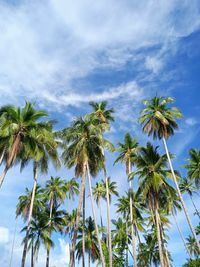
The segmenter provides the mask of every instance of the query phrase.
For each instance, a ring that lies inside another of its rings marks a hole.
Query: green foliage
[[[184,267],[199,267],[200,265],[200,259],[189,259],[191,260],[187,260],[189,261],[182,266]]]

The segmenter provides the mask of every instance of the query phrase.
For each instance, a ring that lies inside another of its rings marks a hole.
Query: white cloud
[[[75,1],[51,0],[44,3],[40,1],[24,1],[19,6],[0,3],[1,12],[0,17],[1,28],[0,47],[0,55],[2,64],[0,64],[0,79],[1,105],[8,100],[17,102],[21,99],[26,98],[36,99],[43,103],[47,101],[58,105],[63,102],[75,101],[80,102],[81,95],[73,79],[88,77],[94,70],[119,68],[129,60],[138,62],[138,49],[150,47],[158,44],[168,50],[171,41],[175,42],[177,38],[186,36],[196,30],[199,26],[198,1],[163,1],[159,2],[149,1],[132,2],[128,1],[109,1],[104,0],[95,2],[90,0]],[[146,56],[146,67],[156,73],[164,64],[162,54]],[[98,99],[110,99],[105,92]],[[70,100],[65,100],[67,95]],[[179,16],[175,16],[178,10]]]
[[[197,124],[198,122],[195,118],[191,117],[189,119],[188,117],[185,121],[186,124],[190,126],[193,126]]]

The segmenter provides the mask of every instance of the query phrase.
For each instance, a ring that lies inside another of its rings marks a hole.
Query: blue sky
[[[64,127],[70,123],[74,117],[89,111],[88,102],[92,100],[97,101],[107,100],[110,106],[115,108],[115,120],[107,137],[115,144],[122,139],[125,132],[129,131],[138,138],[142,145],[149,139],[141,133],[137,120],[142,100],[158,94],[176,97],[176,105],[183,111],[184,117],[179,123],[180,127],[176,134],[169,142],[170,151],[177,155],[174,163],[176,167],[180,167],[185,162],[190,146],[199,148],[200,114],[199,96],[200,70],[200,4],[198,0],[179,0],[157,1],[103,0],[94,2],[90,0],[68,1],[61,0],[29,1],[22,0],[4,1],[0,0],[0,85],[0,105],[11,103],[18,105],[23,105],[25,100],[35,101],[38,107],[47,109],[52,117],[58,120],[57,129]],[[1,213],[0,228],[0,266],[8,266],[8,256],[10,252],[15,220],[14,212],[18,196],[23,193],[26,186],[32,188],[32,179],[31,166],[21,174],[17,166],[8,173],[4,186],[0,193],[0,209]],[[173,267],[180,267],[186,258],[184,250],[174,226],[169,233],[171,238],[169,245],[174,260]],[[67,257],[67,238],[56,236],[57,247],[52,253],[52,266],[61,267],[66,266]],[[108,171],[113,180],[117,181],[121,193],[127,188],[124,170],[121,166],[112,167],[115,156],[108,154]],[[21,255],[20,243],[22,236],[18,233],[23,223],[19,220],[17,228],[18,232],[14,253],[13,266],[18,266]],[[68,179],[73,178],[73,171],[63,168],[57,173],[62,177]],[[185,235],[189,233],[182,213],[177,216]],[[50,175],[55,175],[55,171],[50,167],[49,176],[40,176],[41,185]],[[44,251],[42,251],[39,260],[38,267],[44,266]],[[192,215],[193,210],[190,202],[185,195],[186,201]],[[193,222],[197,223],[196,218],[192,217]]]

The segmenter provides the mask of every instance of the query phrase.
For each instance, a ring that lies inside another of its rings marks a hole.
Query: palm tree
[[[46,184],[44,192],[49,209],[49,225],[50,229],[53,221],[52,218],[52,214],[54,207],[64,202],[66,195],[66,189],[64,180],[63,180],[59,177],[55,177],[55,178],[51,176],[50,180],[47,181]],[[50,247],[47,247],[47,248],[46,267],[49,267],[49,261],[50,251]],[[51,232],[50,230],[49,236],[51,237]]]
[[[75,250],[79,224],[84,195],[86,174],[88,178],[90,194],[92,207],[93,217],[95,224],[95,228],[98,240],[101,258],[103,267],[105,264],[104,258],[99,237],[99,232],[98,227],[96,221],[96,216],[94,207],[93,202],[93,197],[91,184],[90,173],[93,175],[96,175],[101,167],[100,164],[102,161],[103,156],[102,153],[100,139],[100,133],[99,128],[94,126],[89,118],[78,118],[72,123],[71,127],[65,129],[59,133],[60,138],[62,139],[65,144],[63,155],[64,162],[66,166],[70,168],[75,166],[75,173],[76,177],[82,176],[82,179],[80,189],[79,201],[77,211],[77,216],[75,225],[72,245],[70,257],[70,267],[74,267],[75,262],[74,255]]]
[[[48,115],[46,111],[40,110],[36,110],[31,102],[26,102],[25,106],[21,110],[19,107],[11,106],[3,106],[0,110],[0,114],[3,118],[2,123],[0,127],[0,144],[4,143],[2,155],[3,158],[6,157],[5,160],[6,162],[4,170],[0,178],[0,189],[2,185],[5,177],[8,171],[13,165],[16,161],[16,160],[19,155],[24,153],[24,150],[30,149],[34,149],[35,145],[32,145],[36,142],[35,138],[42,133],[47,126],[47,122],[40,122],[40,120]]]
[[[79,194],[79,185],[75,178],[73,178],[71,179],[65,183],[65,185],[67,197],[70,200],[74,200],[74,196]],[[69,208],[69,200],[68,202],[68,210]]]
[[[129,183],[129,190],[130,194],[129,205],[130,213],[129,211],[130,216],[131,226],[132,246],[132,251],[134,259],[134,266],[137,267],[137,262],[136,243],[135,234],[133,222],[132,205],[133,207],[132,190],[132,182],[129,178],[129,174],[130,175],[132,171],[132,167],[136,159],[138,151],[139,151],[138,143],[136,139],[133,139],[129,133],[127,133],[124,138],[124,143],[119,143],[118,146],[120,147],[115,150],[121,153],[119,155],[115,162],[116,163],[120,161],[121,162],[125,164],[126,168],[127,179]]]
[[[160,195],[167,191],[169,185],[166,180],[166,176],[169,176],[169,172],[166,168],[167,162],[167,158],[165,154],[161,156],[158,152],[158,147],[154,147],[148,142],[146,147],[142,147],[139,155],[138,155],[136,164],[138,169],[132,174],[138,176],[139,182],[139,189],[138,189],[141,194],[143,199],[150,211],[152,215],[154,225],[156,229],[159,252],[161,267],[165,267],[164,257],[164,253],[163,249],[164,245],[162,241],[161,230],[162,232],[161,225],[161,221],[159,211],[159,207]]]
[[[102,182],[97,182],[94,188],[93,187],[93,192],[94,198],[96,202],[98,209],[99,207],[100,215],[101,227],[103,227],[102,213],[101,206],[101,199],[106,199],[105,192],[105,188]]]
[[[184,178],[180,184],[179,186],[181,193],[185,193],[184,192],[188,193],[188,194],[190,197],[192,203],[196,212],[197,215],[200,219],[200,215],[198,210],[195,204],[192,196],[194,192],[195,193],[196,192],[195,188],[192,184],[192,182],[191,182],[186,178]]]
[[[32,249],[31,250],[31,267],[35,267],[36,262],[38,257],[38,253],[40,248],[41,243],[43,243],[44,244],[46,248],[54,246],[54,244],[50,237],[48,227],[48,214],[43,211],[45,210],[41,210],[40,212],[36,214],[34,218],[31,222],[28,233],[28,237],[26,236],[23,241],[23,243],[27,241],[25,240],[28,239],[28,250]],[[27,226],[22,229],[22,232],[27,232]]]
[[[188,172],[188,176],[192,182],[195,181],[196,187],[199,188],[200,186],[200,150],[196,149],[190,149],[189,152],[190,158],[188,159],[189,163],[186,165],[184,166],[187,168]]]
[[[149,135],[153,135],[153,139],[154,138],[162,139],[164,144],[165,149],[173,179],[180,199],[186,218],[192,233],[196,241],[196,243],[200,254],[200,247],[198,239],[193,226],[186,206],[181,193],[177,180],[172,164],[170,156],[167,145],[166,140],[167,139],[174,134],[174,130],[178,129],[178,125],[175,118],[181,118],[182,116],[181,112],[175,107],[168,107],[168,104],[172,104],[175,99],[168,97],[169,98],[159,97],[156,96],[150,101],[145,100],[144,102],[145,108],[141,111],[141,115],[139,121],[143,126],[143,131]]]
[[[198,248],[196,244],[195,240],[192,236],[188,236],[186,239],[187,240],[187,244],[188,250],[191,252],[189,253],[193,255],[197,258],[199,255]]]
[[[93,111],[90,115],[89,113],[89,117],[94,125],[99,128],[100,131],[102,136],[105,131],[110,129],[110,122],[115,120],[114,119],[112,115],[115,111],[112,109],[107,109],[107,103],[108,102],[104,101],[99,103],[93,102],[89,102],[93,109]],[[107,223],[108,235],[109,255],[109,266],[112,267],[112,248],[111,229],[111,225],[110,206],[110,202],[108,190],[108,178],[106,166],[106,161],[105,156],[104,147],[111,149],[111,143],[107,142],[106,142],[102,138],[102,150],[103,156],[104,156],[102,160],[104,177],[105,182],[106,186],[107,214]]]
[[[90,217],[86,219],[84,227],[85,241],[85,250],[88,255],[88,267],[90,267],[91,262],[91,260],[93,264],[100,256],[99,253],[98,242],[97,237],[95,231],[95,227],[94,220]],[[78,236],[79,241],[76,246],[76,256],[79,260],[82,256],[83,258],[82,245],[83,239],[82,234],[82,230],[81,230]]]
[[[42,123],[43,127],[38,134],[37,130],[32,133],[33,139],[29,145],[28,141],[24,147],[24,152],[21,156],[21,169],[23,169],[29,161],[33,160],[33,176],[34,182],[29,213],[27,223],[27,238],[25,238],[24,247],[23,251],[21,267],[25,267],[26,256],[28,244],[28,234],[32,218],[33,207],[34,203],[36,189],[37,185],[38,175],[38,171],[41,171],[43,173],[47,173],[48,169],[48,163],[50,159],[56,169],[60,164],[57,152],[57,143],[54,138],[56,137],[52,131],[52,124],[53,123],[49,122]]]

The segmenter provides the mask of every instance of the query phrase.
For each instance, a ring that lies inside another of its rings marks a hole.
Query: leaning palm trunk
[[[157,238],[159,250],[160,263],[161,267],[165,267],[163,254],[162,245],[161,237],[160,232],[159,217],[158,209],[156,206],[155,213],[156,228]]]
[[[77,211],[76,221],[75,223],[74,232],[73,236],[71,249],[70,252],[70,260],[69,267],[75,267],[75,255],[76,242],[78,233],[78,229],[80,220],[81,211],[83,202],[85,186],[86,172],[86,164],[84,164],[83,168],[82,179],[80,191],[79,201]]]
[[[192,259],[192,255],[191,255],[190,251],[189,251],[187,246],[183,235],[177,221],[176,216],[173,209],[172,210],[172,215],[174,219],[177,229],[181,238],[187,252],[190,258],[191,259]]]
[[[198,217],[200,218],[200,214],[196,206],[192,197],[192,195],[190,195],[190,198],[195,210]]]
[[[107,211],[107,221],[108,235],[108,239],[109,255],[109,267],[112,267],[112,246],[111,229],[111,224],[110,207],[110,198],[109,193],[108,180],[106,168],[105,163],[104,161],[103,171],[104,169],[104,176],[106,187],[106,195]]]
[[[24,247],[22,257],[21,267],[25,267],[26,255],[27,255],[28,243],[28,237],[31,223],[32,219],[33,206],[35,197],[36,190],[37,184],[37,180],[38,174],[37,167],[35,164],[34,169],[34,184],[32,194],[30,207],[28,219],[27,226],[26,234],[24,243]]]
[[[129,201],[130,207],[130,215],[131,229],[132,245],[132,250],[134,263],[134,267],[137,267],[137,259],[136,242],[136,238],[134,229],[133,220],[133,209],[132,205],[133,207],[132,191],[132,183],[130,179],[129,184],[129,189],[130,197]],[[131,172],[131,163],[129,159],[128,166],[128,179],[129,177],[129,176]]]
[[[20,144],[21,140],[20,133],[18,133],[13,144],[11,151],[9,154],[8,160],[7,160],[5,168],[1,176],[0,177],[0,188],[1,188],[6,175],[8,171],[15,161],[20,148]]]
[[[12,245],[11,252],[11,254],[9,266],[10,267],[12,266],[13,255],[15,242],[16,237],[17,223],[17,219],[16,217],[15,226],[14,233]]]
[[[165,138],[163,136],[163,141],[164,145],[168,160],[170,168],[177,191],[185,214],[188,224],[193,235],[199,252],[200,254],[200,245],[194,228],[191,221],[187,208],[184,201],[180,190],[179,187],[174,171],[171,160],[168,149]]]
[[[47,250],[46,261],[46,267],[49,267],[50,253],[50,248],[51,247],[47,246]],[[50,202],[50,217],[49,215],[50,223],[50,227],[51,225],[52,216],[53,206],[53,199],[51,199]],[[50,231],[50,235],[51,237],[51,233]]]
[[[87,172],[89,187],[91,203],[93,216],[95,227],[96,234],[98,241],[100,253],[101,260],[102,262],[102,266],[105,267],[106,267],[105,262],[104,256],[103,253],[101,241],[99,237],[99,231],[96,218],[96,214],[94,204],[92,188],[90,173],[89,166],[87,162]]]
[[[82,267],[85,267],[85,188],[84,190],[83,205],[83,220],[82,235]]]
[[[4,146],[0,159],[0,165],[1,165],[4,158],[5,153],[6,149]]]

